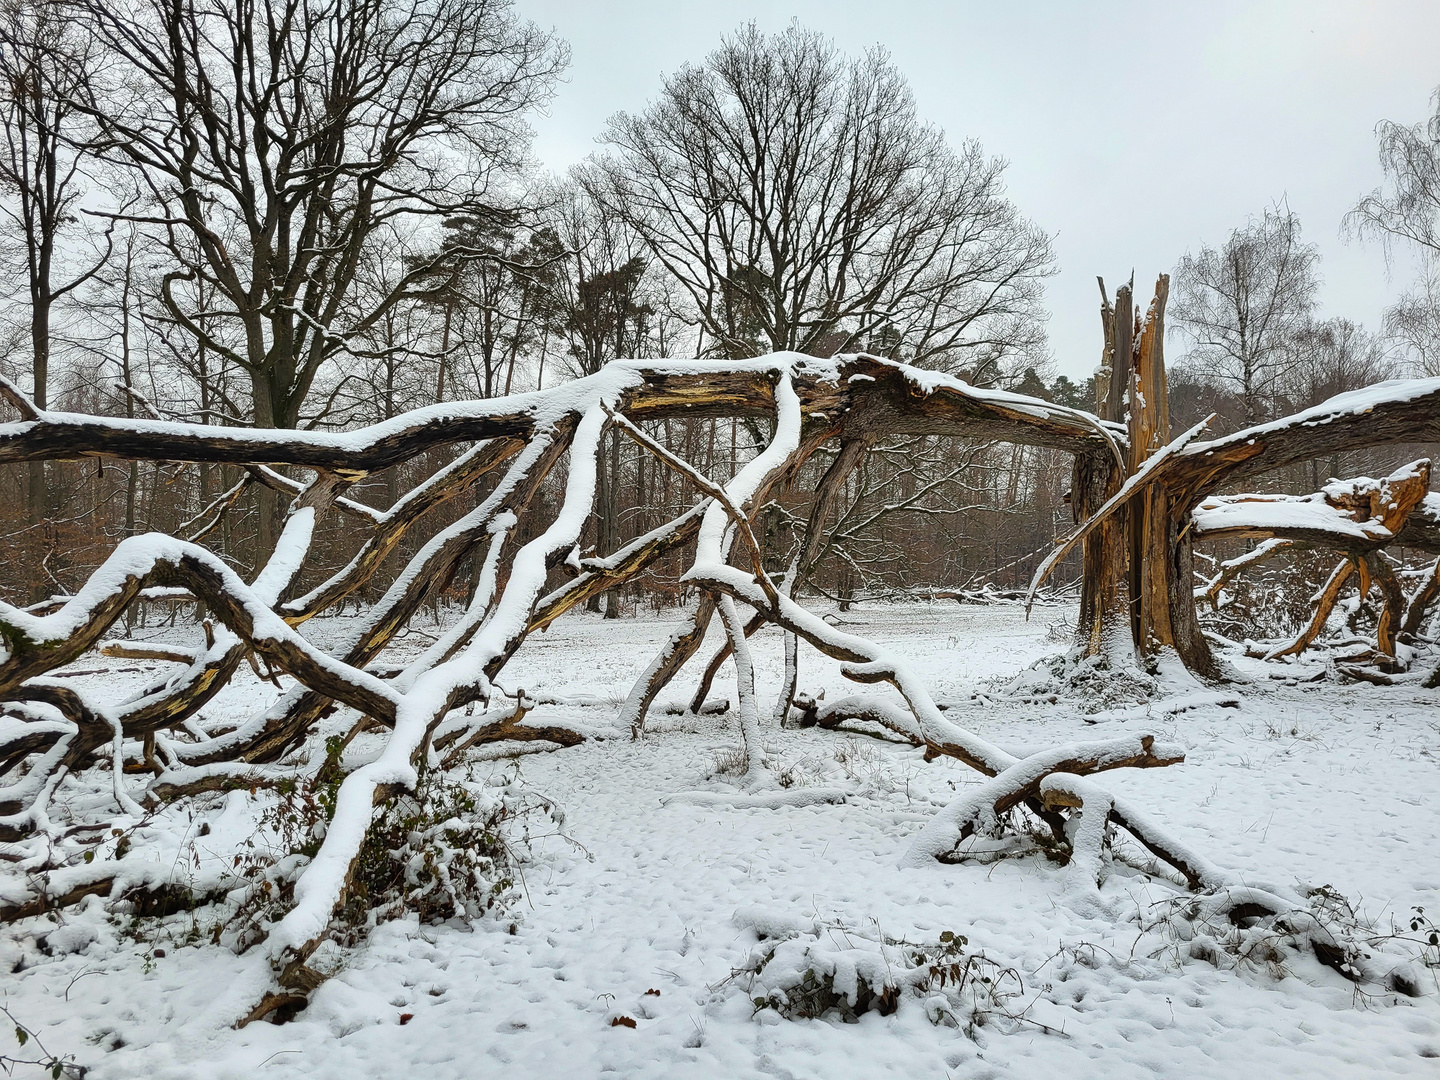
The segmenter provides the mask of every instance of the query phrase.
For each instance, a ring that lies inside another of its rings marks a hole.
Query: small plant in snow
[[[1019,973],[967,949],[967,937],[945,930],[934,942],[916,942],[862,931],[838,922],[804,928],[803,922],[741,910],[735,918],[766,938],[732,978],[741,979],[757,1013],[770,1009],[789,1020],[831,1018],[851,1024],[871,1010],[882,1016],[894,1014],[906,1000],[920,1000],[930,1022],[960,1028],[973,1039],[978,1029],[996,1021],[1025,1023],[1025,1010],[1014,1007],[1025,990]]]
[[[715,750],[713,758],[715,776],[739,776],[744,774],[748,766],[748,761],[744,748],[732,747]]]
[[[1408,927],[1414,936],[1413,940],[1420,944],[1420,960],[1428,968],[1440,967],[1440,928],[1425,913],[1423,906],[1414,906]]]
[[[509,829],[521,828],[520,847],[528,847],[531,821],[538,817],[558,825],[560,816],[555,805],[518,784],[518,771],[513,777],[501,778],[501,786],[488,787],[471,781],[453,781],[438,773],[426,773],[413,794],[403,794],[383,809],[382,817],[368,833],[355,869],[355,879],[341,918],[355,926],[365,921],[372,925],[413,910],[423,922],[479,917],[504,911],[517,899],[516,878],[523,858],[507,837]]]
[[[1173,898],[1158,905],[1161,917],[1144,925],[1144,931],[1159,931],[1168,943],[1150,954],[1155,957],[1168,953],[1180,964],[1187,958],[1203,960],[1225,970],[1253,970],[1281,980],[1290,974],[1289,961],[1307,951],[1323,964],[1356,984],[1379,983],[1392,992],[1412,997],[1422,994],[1413,960],[1431,967],[1431,957],[1440,964],[1440,932],[1417,910],[1411,921],[1411,932],[1378,933],[1374,923],[1361,915],[1351,901],[1328,884],[1305,891],[1309,905],[1275,915],[1244,902],[1216,904],[1223,892]],[[1396,955],[1395,944],[1405,947],[1410,955]]]
[[[16,1057],[0,1053],[0,1068],[7,1076],[14,1075],[15,1069],[21,1066],[37,1066],[42,1070],[41,1074],[55,1080],[63,1078],[83,1078],[89,1070],[76,1064],[71,1056],[59,1057],[48,1051],[36,1033],[17,1019],[6,1007],[0,1005],[0,1011],[13,1026],[14,1037],[22,1053],[33,1053],[38,1056]]]
[[[906,767],[903,775],[897,775],[895,769],[896,761],[879,743],[848,736],[835,745],[832,755],[848,779],[857,781],[881,792],[908,791],[913,772],[913,766]]]

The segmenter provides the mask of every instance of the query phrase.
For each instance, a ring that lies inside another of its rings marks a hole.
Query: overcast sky
[[[1356,0],[1230,3],[1050,3],[893,0],[886,2],[688,3],[660,0],[517,0],[520,11],[543,26],[553,26],[572,46],[573,63],[548,115],[537,120],[536,152],[544,165],[560,171],[591,153],[606,118],[617,111],[637,111],[656,96],[662,75],[704,57],[725,34],[751,18],[771,32],[794,20],[832,36],[849,53],[883,43],[914,88],[922,117],[943,127],[953,141],[977,136],[989,152],[1008,159],[1007,186],[1018,207],[1053,236],[1060,273],[1048,282],[1049,334],[1058,370],[1081,378],[1093,370],[1100,350],[1096,273],[1110,285],[1136,271],[1137,292],[1148,296],[1154,277],[1204,241],[1219,245],[1234,227],[1284,197],[1321,253],[1323,315],[1344,315],[1375,328],[1387,303],[1408,283],[1410,268],[1398,260],[1389,272],[1380,248],[1341,239],[1341,218],[1359,196],[1380,184],[1373,128],[1381,118],[1414,124],[1428,115],[1440,74],[1440,0]]]

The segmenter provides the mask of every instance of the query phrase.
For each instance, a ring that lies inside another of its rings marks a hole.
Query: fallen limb
[[[1355,564],[1347,558],[1336,566],[1320,590],[1312,600],[1316,605],[1315,610],[1305,628],[1291,641],[1270,651],[1265,655],[1265,659],[1276,659],[1291,655],[1297,655],[1309,647],[1323,630],[1338,600],[1343,587],[1355,571]]]
[[[1205,599],[1217,610],[1219,606],[1219,596],[1224,587],[1243,572],[1277,554],[1295,548],[1294,540],[1271,538],[1264,541],[1249,552],[1220,564],[1220,571],[1203,586],[1195,589],[1194,594],[1196,600]]]
[[[902,860],[901,865],[918,866],[953,855],[959,844],[976,832],[994,832],[1000,815],[1040,793],[1042,783],[1051,773],[1082,775],[1117,768],[1163,767],[1183,761],[1185,755],[1176,748],[1156,745],[1153,736],[1145,735],[1056,748],[1026,757],[959,797],[932,818]]]
[[[96,649],[101,655],[117,658],[161,660],[174,663],[193,664],[200,653],[195,649],[158,643],[137,643],[120,640],[100,642]]]

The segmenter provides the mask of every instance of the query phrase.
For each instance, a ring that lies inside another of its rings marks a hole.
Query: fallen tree
[[[113,898],[168,895],[187,886],[151,868],[138,876],[121,847],[97,859],[92,837],[111,828],[115,819],[59,823],[52,814],[67,777],[108,764],[119,820],[139,821],[147,807],[228,787],[337,784],[323,841],[293,886],[293,902],[267,932],[262,951],[272,983],[255,985],[243,1020],[292,1006],[315,981],[304,965],[346,902],[377,808],[485,741],[536,739],[569,746],[584,737],[579,731],[531,724],[527,699],[505,706],[496,680],[527,637],[591,595],[631,579],[662,553],[696,545],[688,580],[703,592],[702,612],[721,611],[736,660],[745,771],[752,785],[764,781],[758,746],[760,716],[740,605],[844,662],[850,678],[895,684],[909,705],[899,730],[928,749],[1004,778],[1015,759],[944,718],[916,677],[895,657],[812,616],[767,573],[749,521],[777,484],[788,483],[816,447],[833,438],[845,446],[816,499],[809,542],[796,561],[792,583],[820,541],[835,489],[871,441],[896,432],[1009,438],[1075,450],[1111,446],[1116,433],[1091,416],[1018,395],[977,390],[957,381],[863,356],[828,362],[778,355],[744,363],[617,363],[589,379],[537,394],[423,410],[372,429],[341,434],[277,433],[55,414],[36,409],[11,385],[4,390],[22,418],[0,428],[0,462],[86,455],[238,462],[257,481],[295,495],[274,553],[250,582],[193,540],[151,534],[123,541],[77,593],[31,610],[0,604],[0,696],[7,720],[0,730],[2,857],[25,875],[20,894],[8,888],[0,915],[15,919],[100,892]],[[581,559],[576,548],[595,497],[597,447],[609,426],[619,427],[697,487],[696,508],[614,552]],[[104,638],[129,603],[155,589],[203,601],[213,620],[195,646],[150,653],[180,670],[116,706],[51,675],[91,648],[125,651]],[[770,444],[723,485],[706,477],[643,432],[642,421],[672,415],[769,416],[775,428]],[[476,508],[429,539],[332,652],[317,647],[298,628],[365,585],[424,510],[489,482]],[[386,647],[466,556],[480,559],[481,573],[468,610],[418,658],[397,669],[379,664]],[[384,512],[342,499],[363,472],[457,440],[470,444],[446,467]],[[247,661],[294,680],[275,703],[229,730],[207,730],[199,712]],[[1181,757],[1144,739],[1120,750],[1060,752],[1050,768],[1031,769],[1002,799],[1039,809],[1039,775],[1061,767],[1080,773],[1115,767],[1166,765]],[[317,587],[294,594],[320,515],[337,508],[365,533],[354,559]],[[517,527],[542,482],[564,463],[564,498],[531,540],[516,543]],[[324,714],[338,707],[356,719],[320,760],[293,757]],[[380,757],[339,776],[344,745],[366,728],[387,732]],[[273,470],[278,465],[309,467],[314,478],[301,484]],[[563,567],[570,579],[546,590],[553,571]],[[131,787],[136,766],[151,774],[142,787]],[[794,667],[780,709],[789,712]],[[227,511],[224,496],[205,520]]]
[[[1113,306],[1101,285],[1105,345],[1096,381],[1097,413],[1111,424],[1125,427],[1120,456],[1094,447],[1076,454],[1071,501],[1077,528],[1057,542],[1057,554],[1080,544],[1084,549],[1079,642],[1085,653],[1121,665],[1173,651],[1190,671],[1213,678],[1222,675],[1196,617],[1193,578],[1194,511],[1214,492],[1295,462],[1381,445],[1440,441],[1440,378],[1390,381],[1338,396],[1309,409],[1214,440],[1200,440],[1203,424],[1171,441],[1163,350],[1168,277],[1162,274],[1143,320],[1133,306],[1130,285],[1120,287]],[[1436,527],[1425,514],[1399,516],[1404,525],[1394,538],[1413,544],[1428,541]],[[1320,533],[1332,532],[1344,512],[1332,506],[1316,524]],[[1031,586],[1031,596],[1060,559],[1054,555],[1039,566]],[[1424,500],[1426,482],[1413,482],[1404,490]],[[1251,535],[1281,535],[1261,529]]]
[[[0,603],[0,778],[0,857],[17,872],[0,900],[0,918],[19,918],[91,895],[169,897],[194,885],[151,864],[140,873],[120,845],[97,859],[94,838],[143,817],[146,807],[232,786],[328,792],[325,834],[295,879],[287,906],[268,926],[240,1020],[295,1006],[320,978],[305,963],[353,899],[359,862],[382,808],[485,742],[531,740],[573,746],[584,732],[532,723],[526,694],[509,705],[497,680],[529,636],[587,598],[632,580],[661,555],[695,546],[684,580],[702,594],[698,610],[644,673],[622,715],[623,730],[639,730],[647,707],[694,653],[713,614],[719,612],[735,662],[743,784],[767,783],[758,738],[762,720],[746,633],[769,622],[787,634],[787,676],[773,715],[785,720],[797,688],[796,644],[801,640],[838,661],[851,681],[893,685],[905,704],[868,696],[853,707],[936,757],[951,757],[989,776],[982,801],[946,809],[929,830],[926,852],[952,857],[963,838],[1023,806],[1051,829],[1061,849],[1082,838],[1084,859],[1094,857],[1096,820],[1122,827],[1194,885],[1214,887],[1185,846],[1081,777],[1111,768],[1171,766],[1183,756],[1146,735],[1056,748],[1017,758],[946,717],[901,656],[830,625],[799,603],[797,585],[822,541],[839,485],[876,439],[900,433],[1005,440],[1067,449],[1093,478],[1130,479],[1082,493],[1076,505],[1100,507],[1084,525],[1089,641],[1127,593],[1140,596],[1141,641],[1165,640],[1155,606],[1175,603],[1168,549],[1178,502],[1157,480],[1191,468],[1195,445],[1160,446],[1164,426],[1132,428],[1022,395],[977,389],[957,380],[866,355],[823,360],[783,353],[741,362],[617,361],[594,376],[542,392],[429,407],[359,431],[335,433],[261,431],[44,412],[7,383],[0,388],[22,418],[0,426],[0,463],[104,456],[241,463],[257,481],[295,495],[274,552],[249,582],[194,540],[152,534],[123,541],[77,593],[30,610]],[[102,642],[127,605],[154,588],[203,601],[213,617],[194,646],[165,657],[180,669],[114,706],[55,676],[58,669]],[[598,447],[615,427],[696,488],[696,506],[618,550],[582,558],[578,546],[596,497]],[[773,428],[768,444],[724,482],[706,476],[645,431],[646,421],[686,416],[759,418]],[[300,631],[308,620],[357,593],[426,508],[483,489],[475,508],[434,534],[331,650],[322,649]],[[750,522],[819,447],[833,440],[841,446],[812,503],[807,535],[784,578],[769,573]],[[472,598],[460,618],[404,666],[382,664],[386,649],[467,557],[480,566]],[[464,446],[449,465],[384,511],[353,502],[343,494],[363,473],[456,442]],[[244,664],[294,680],[273,703],[226,731],[206,726],[200,711]],[[314,589],[295,595],[319,517],[341,511],[364,533],[354,559]],[[52,814],[67,778],[108,766],[117,817],[60,823]],[[1143,527],[1117,562],[1106,523],[1143,496]],[[324,716],[339,708],[352,724],[321,756],[296,755]],[[379,756],[345,772],[340,763],[345,745],[365,729],[385,733]],[[563,466],[562,498],[522,531],[540,486]],[[1066,819],[1083,801],[1092,811],[1078,833]],[[281,476],[275,465],[309,469],[308,482]],[[1141,351],[1159,349],[1154,320]],[[195,535],[227,509],[223,496]]]
[[[1376,585],[1381,596],[1373,651],[1350,658],[1352,664],[1362,659],[1377,666],[1383,675],[1406,669],[1408,662],[1398,645],[1414,644],[1422,623],[1440,593],[1440,558],[1434,561],[1408,596],[1383,549],[1395,545],[1440,556],[1440,495],[1430,493],[1431,463],[1427,458],[1405,465],[1384,479],[1360,478],[1333,481],[1320,491],[1309,495],[1247,494],[1207,497],[1192,511],[1192,527],[1196,540],[1258,539],[1264,542],[1250,553],[1228,562],[1196,594],[1217,605],[1221,590],[1240,572],[1280,553],[1319,549],[1336,552],[1342,557],[1313,599],[1313,612],[1306,626],[1292,639],[1260,654],[1269,660],[1299,654],[1312,645],[1324,629],[1349,581],[1357,579],[1359,597],[1362,602]]]

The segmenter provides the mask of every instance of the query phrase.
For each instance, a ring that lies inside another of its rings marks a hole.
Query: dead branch
[[[1220,571],[1203,586],[1194,590],[1195,599],[1205,599],[1218,610],[1219,598],[1223,588],[1243,572],[1281,552],[1293,549],[1297,545],[1294,540],[1271,538],[1264,541],[1249,552],[1221,564]]]

